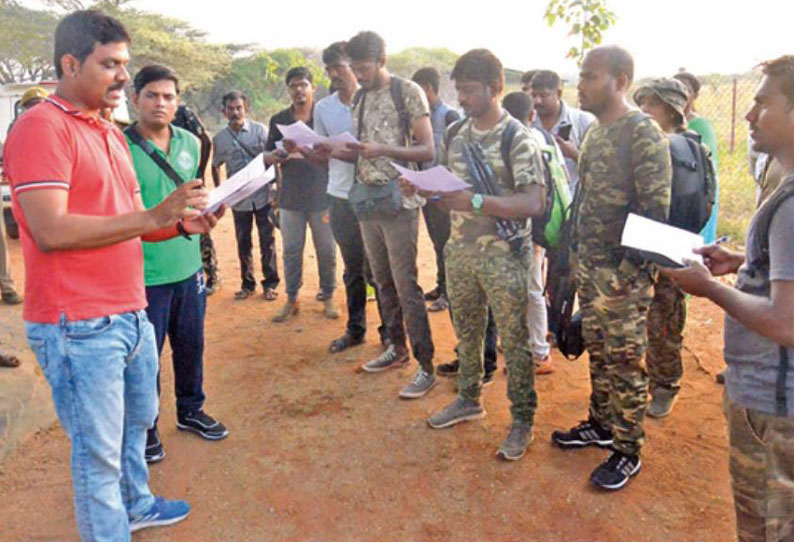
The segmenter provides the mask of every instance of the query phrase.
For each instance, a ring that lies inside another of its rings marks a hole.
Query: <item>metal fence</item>
[[[718,225],[718,235],[729,235],[735,243],[743,243],[748,225],[755,208],[756,186],[750,171],[748,153],[748,126],[744,117],[752,104],[754,92],[759,80],[759,74],[750,73],[742,75],[698,75],[702,85],[694,107],[698,114],[710,121],[716,133],[718,144],[718,178],[720,187]],[[564,99],[571,104],[577,104],[575,82],[568,82],[564,90]],[[638,81],[635,86],[641,85],[643,81]]]

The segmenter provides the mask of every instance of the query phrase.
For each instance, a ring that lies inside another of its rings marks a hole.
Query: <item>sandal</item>
[[[2,352],[0,352],[0,367],[14,368],[19,366],[21,362],[15,355]]]
[[[274,289],[270,288],[265,288],[263,295],[263,298],[267,301],[271,301],[276,300],[278,296],[278,292]]]

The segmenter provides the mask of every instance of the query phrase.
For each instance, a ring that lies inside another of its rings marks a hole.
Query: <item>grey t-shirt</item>
[[[771,340],[752,331],[726,313],[724,333],[725,341],[724,356],[729,369],[726,375],[726,389],[731,399],[745,407],[771,414],[777,414],[776,403],[776,390],[780,360],[780,346]],[[739,270],[735,287],[741,291],[753,295],[770,297],[771,281],[794,281],[794,198],[788,198],[777,210],[771,222],[769,234],[770,265],[768,269],[762,269],[751,276],[746,263]],[[754,242],[759,215],[764,209],[763,204],[751,222],[747,235],[746,262],[754,261],[760,253],[760,247]],[[788,348],[788,355],[792,365],[787,375],[786,388],[786,402],[789,416],[794,417],[794,349]],[[794,183],[794,174],[789,174],[780,184]]]
[[[222,164],[226,164],[227,178],[232,176],[246,166],[253,158],[251,154],[257,155],[264,152],[268,134],[267,128],[262,124],[258,122],[246,120],[241,130],[233,135],[228,126],[216,134],[213,139],[213,167],[218,167]],[[271,185],[267,185],[232,207],[233,211],[251,211],[265,207],[272,200]]]

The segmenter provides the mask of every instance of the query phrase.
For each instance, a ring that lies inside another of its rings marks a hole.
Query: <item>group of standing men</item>
[[[336,93],[314,104],[311,72],[293,67],[285,77],[293,105],[272,118],[270,129],[245,120],[246,96],[232,91],[222,101],[230,126],[215,137],[214,178],[223,163],[232,175],[260,153],[279,169],[278,218],[283,233],[287,301],[273,319],[280,322],[297,315],[306,224],[313,230],[326,317],[334,318],[334,237],[342,252],[349,313],[346,332],[329,346],[334,353],[364,342],[366,283],[375,278],[384,352],[361,367],[371,374],[407,364],[410,350],[420,365],[399,396],[409,399],[423,396],[435,386],[434,348],[423,293],[417,282],[418,214],[424,205],[441,272],[435,300],[450,306],[460,359],[445,370],[458,375],[458,398],[428,419],[430,427],[441,428],[484,416],[480,390],[489,383],[484,347],[499,333],[506,361],[513,423],[497,454],[508,460],[521,459],[530,443],[537,402],[534,367],[549,363],[530,349],[530,272],[542,257],[532,246],[526,219],[543,216],[548,189],[540,140],[529,124],[557,135],[555,147],[568,166],[576,189],[574,251],[592,386],[588,420],[551,438],[562,448],[602,445],[613,452],[590,476],[597,487],[619,490],[639,471],[648,383],[643,357],[647,345],[646,324],[657,269],[619,243],[628,210],[662,221],[668,217],[671,188],[671,161],[667,140],[657,124],[630,107],[626,96],[633,79],[633,58],[620,47],[598,47],[585,57],[578,86],[580,103],[597,122],[560,101],[558,77],[542,71],[529,81],[538,114],[512,117],[500,105],[505,76],[500,62],[488,49],[473,49],[458,59],[451,74],[465,118],[458,119],[439,103],[437,77],[421,70],[410,82],[387,72],[384,41],[374,32],[361,32],[345,43],[333,43],[322,56]],[[122,134],[99,113],[117,104],[126,83],[129,35],[118,21],[94,10],[65,16],[55,32],[55,57],[59,84],[54,95],[22,117],[8,138],[6,156],[27,273],[24,317],[27,337],[51,386],[58,415],[71,443],[77,525],[84,540],[128,540],[132,530],[178,522],[189,514],[189,504],[151,495],[146,462],[164,456],[157,432],[158,358],[167,335],[174,352],[178,427],[215,441],[228,435],[225,427],[202,410],[203,319],[206,294],[197,234],[208,234],[225,210],[204,214],[208,196],[195,176],[201,162],[198,140],[172,124],[178,104],[179,78],[169,67],[147,65],[134,78],[134,98],[141,120]],[[727,389],[726,402],[732,446],[731,464],[740,536],[748,540],[792,537],[791,503],[792,375],[787,372],[794,302],[789,218],[794,149],[794,59],[787,57],[764,65],[765,75],[748,118],[758,148],[776,158],[788,173],[751,228],[748,259],[710,245],[702,250],[706,263],[663,273],[684,290],[712,298],[730,314],[726,328]],[[273,200],[268,188],[233,208],[244,284],[235,297],[248,298],[255,289],[250,252],[252,223],[260,229],[265,298],[274,300],[277,281],[272,246]],[[439,194],[419,191],[398,175],[390,162],[441,164],[476,188]],[[325,136],[351,131],[359,143],[302,147],[282,138],[276,125],[304,121]],[[740,271],[736,291],[711,280],[709,270],[716,274]],[[483,170],[496,187],[487,194],[481,188]],[[623,139],[629,140],[629,163],[617,152]]]

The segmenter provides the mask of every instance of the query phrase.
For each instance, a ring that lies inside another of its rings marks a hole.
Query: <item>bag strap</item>
[[[392,74],[390,81],[390,94],[398,114],[402,140],[404,145],[410,146],[410,136],[411,132],[410,121],[410,116],[407,111],[403,97],[403,82],[401,78]]]
[[[134,144],[138,145],[157,166],[179,187],[184,181],[181,177],[172,167],[156,150],[150,143],[141,136],[135,128],[136,123],[124,129],[124,132]]]
[[[353,100],[353,109],[358,108],[358,116],[357,137],[358,141],[361,141],[363,126],[364,113],[366,98],[366,91],[361,87],[356,93]],[[357,156],[354,166],[354,183],[358,182],[357,176],[359,159]]]
[[[243,143],[236,135],[233,130],[227,127],[227,129],[231,136],[234,140],[243,150],[249,157],[250,159],[254,159],[257,155],[257,154],[251,151],[246,144]]]
[[[510,117],[506,126],[501,135],[500,148],[501,157],[506,169],[507,175],[512,185],[514,182],[510,153],[514,138],[521,124],[518,120]]]

